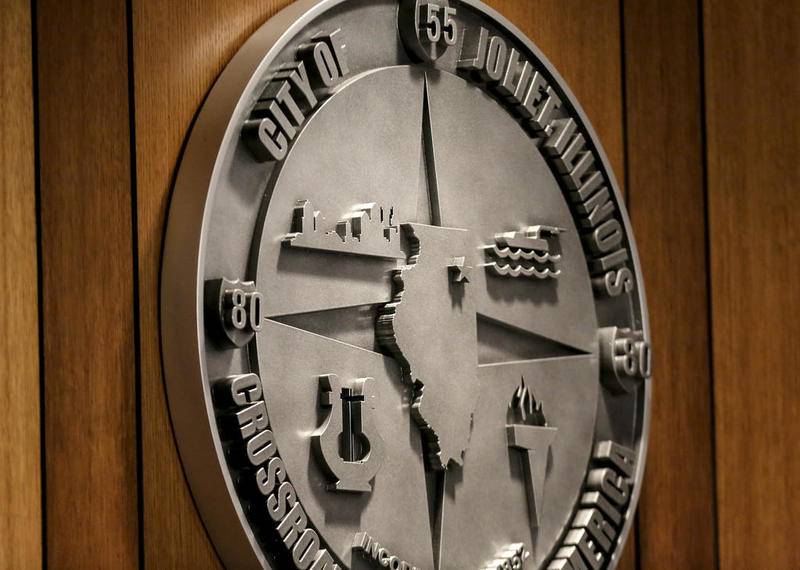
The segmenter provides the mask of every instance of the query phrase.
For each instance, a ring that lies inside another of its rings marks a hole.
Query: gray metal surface
[[[627,216],[602,147],[571,92],[539,51],[502,17],[477,1],[299,0],[259,29],[225,69],[201,110],[182,158],[169,213],[162,276],[162,348],[171,415],[187,477],[214,545],[228,568],[502,568],[507,564],[528,568],[613,568],[632,521],[644,466],[649,412],[650,347],[643,287]]]

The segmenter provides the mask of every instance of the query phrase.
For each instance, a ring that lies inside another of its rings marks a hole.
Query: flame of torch
[[[506,426],[509,447],[517,449],[524,453],[526,459],[524,463],[527,494],[532,527],[537,528],[541,525],[547,463],[549,452],[558,430],[547,425],[542,404],[536,400],[533,394],[526,385],[523,378],[512,399],[511,406],[516,422]]]

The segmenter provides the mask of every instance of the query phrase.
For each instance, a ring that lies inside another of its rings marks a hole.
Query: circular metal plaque
[[[223,562],[230,568],[366,569],[613,568],[629,530],[642,479],[649,415],[650,346],[644,294],[635,245],[618,187],[596,134],[563,80],[533,44],[501,16],[476,0],[299,0],[260,28],[226,67],[200,111],[181,161],[169,213],[163,264],[161,318],[164,365],[172,419],[184,467],[204,523]]]

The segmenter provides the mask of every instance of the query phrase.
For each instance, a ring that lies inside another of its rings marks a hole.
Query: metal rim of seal
[[[225,454],[216,425],[217,420],[206,363],[207,347],[204,314],[204,267],[209,213],[220,184],[220,158],[239,138],[243,121],[253,104],[253,93],[286,45],[318,17],[348,0],[299,0],[269,20],[249,38],[220,75],[198,115],[182,156],[170,204],[162,265],[160,320],[163,363],[171,418],[185,472],[203,521],[216,549],[226,566],[233,568],[272,568],[270,559],[251,528],[237,494],[235,481],[226,466]],[[475,11],[526,50],[526,54],[546,75],[568,104],[599,159],[599,165],[611,188],[625,232],[636,282],[631,301],[632,309],[645,338],[649,339],[648,317],[639,261],[626,210],[607,157],[585,114],[563,79],[536,46],[503,16],[477,0],[461,0],[455,4]],[[650,386],[646,381],[639,392],[636,418],[637,454],[635,482],[618,541],[622,545],[630,530],[640,491],[649,430]],[[608,567],[616,567],[619,552],[618,548]]]

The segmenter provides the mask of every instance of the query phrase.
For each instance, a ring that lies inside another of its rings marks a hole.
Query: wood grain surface
[[[134,52],[138,198],[138,226],[141,339],[141,369],[144,505],[144,560],[146,569],[191,568],[199,570],[221,567],[192,501],[181,467],[170,425],[162,377],[158,320],[160,254],[169,195],[181,149],[195,115],[217,76],[247,38],[277,10],[289,4],[290,0],[268,0],[235,2],[216,0],[202,2],[175,0],[133,0],[133,45]]]
[[[624,3],[628,184],[628,202],[641,259],[649,303],[654,351],[653,405],[647,467],[639,513],[640,564],[644,569],[673,568],[706,570],[716,567],[715,538],[712,389],[708,348],[709,331],[703,156],[701,59],[698,9],[695,0],[677,0],[669,4],[657,0],[640,0]]]
[[[34,142],[31,7],[27,0],[10,0],[3,3],[3,12],[0,23],[0,166],[0,217],[3,221],[0,242],[0,288],[4,298],[0,305],[0,434],[0,568],[35,568],[41,566],[41,537],[40,418],[37,250]]]
[[[37,3],[38,31],[39,124],[41,203],[41,253],[43,310],[46,491],[46,537],[47,567],[55,569],[138,569],[137,452],[134,311],[128,82],[125,3],[89,0],[80,3],[42,0]]]
[[[171,431],[162,379],[158,319],[160,253],[169,195],[182,146],[197,111],[221,70],[254,30],[292,0],[145,0],[113,1],[6,0],[0,17],[0,211],[3,231],[0,241],[0,381],[0,568],[115,569],[222,569],[191,500]],[[669,3],[652,0],[488,0],[490,4],[530,36],[566,79],[597,131],[627,196],[645,274],[654,340],[655,372],[650,450],[637,527],[624,552],[620,570],[800,568],[795,525],[800,516],[800,376],[800,268],[800,190],[800,4],[795,0],[679,0]],[[38,172],[34,110],[38,104]]]
[[[716,442],[720,568],[800,568],[797,523],[800,518],[800,453],[797,446],[800,439],[800,273],[800,213],[797,181],[800,177],[800,3],[795,0],[705,0],[704,5],[704,36],[705,40],[710,254],[712,274],[712,323],[715,388]]]

